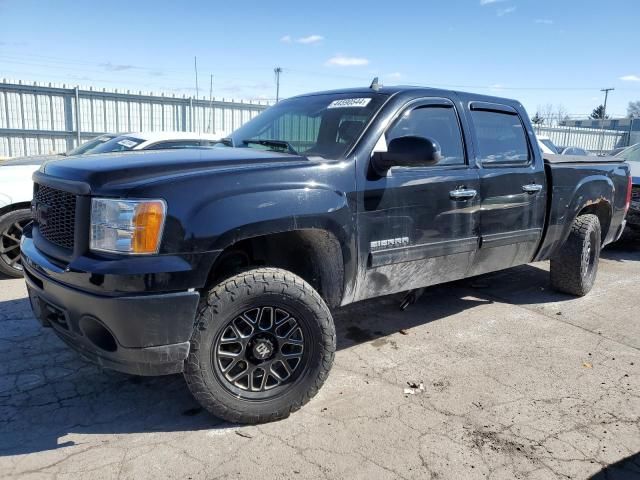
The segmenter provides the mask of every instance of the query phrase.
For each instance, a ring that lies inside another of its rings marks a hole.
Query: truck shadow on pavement
[[[624,261],[628,260],[635,261],[640,261],[640,236],[626,236],[617,242],[606,247],[601,253],[601,258],[617,261]]]
[[[635,453],[615,463],[605,467],[597,473],[589,478],[592,480],[607,480],[611,479],[624,480],[631,480],[640,478],[640,453]]]
[[[161,377],[137,377],[104,370],[87,362],[59,340],[51,330],[41,328],[31,314],[28,298],[0,302],[0,431],[0,456],[23,454],[57,449],[92,442],[91,435],[210,430],[236,427],[207,414],[192,398],[181,375]],[[392,295],[350,305],[334,311],[339,351],[365,342],[386,342],[389,335],[433,322],[481,305],[496,302],[531,304],[562,301],[574,298],[549,289],[548,272],[542,266],[529,265],[428,288],[413,306],[402,312],[399,307],[403,294]],[[606,250],[602,257],[615,259],[628,256],[640,261],[640,252]]]

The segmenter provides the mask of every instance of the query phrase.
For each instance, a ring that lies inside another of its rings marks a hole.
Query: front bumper
[[[53,279],[48,273],[52,268],[58,268],[36,249],[28,235],[23,238],[22,251],[25,276],[33,311],[44,326],[52,327],[58,336],[88,359],[106,368],[137,375],[160,375],[182,372],[189,349],[190,341],[200,293],[194,291],[185,291],[172,293],[106,296],[88,292]]]

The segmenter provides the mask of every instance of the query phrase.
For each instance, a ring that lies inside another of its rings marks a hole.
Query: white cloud
[[[626,75],[619,78],[620,80],[625,81],[636,82],[640,82],[640,76],[631,74],[630,75]]]
[[[99,65],[109,71],[117,71],[115,72],[129,70],[137,68],[136,66],[127,64],[114,64],[110,62],[106,63],[103,63]]]
[[[280,42],[285,43],[293,43],[293,42],[301,44],[317,44],[323,41],[324,37],[320,35],[314,34],[294,39],[291,35],[287,34],[280,38]]]
[[[505,1],[506,0],[480,0],[480,5],[483,6],[488,5]]]
[[[550,19],[535,19],[534,21],[536,24],[551,25],[555,22],[554,21]]]
[[[325,39],[324,38],[324,37],[320,35],[312,34],[314,35],[311,35],[299,38],[295,41],[298,43],[305,44],[314,44],[320,42]]]
[[[497,15],[501,17],[502,16],[515,12],[517,8],[514,6],[509,7],[500,9],[497,10]]]
[[[360,66],[364,66],[369,64],[369,60],[365,58],[361,57],[351,57],[338,54],[325,62],[325,66],[338,66],[343,67]]]

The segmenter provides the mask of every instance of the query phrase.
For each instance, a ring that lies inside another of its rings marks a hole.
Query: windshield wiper
[[[280,140],[260,139],[249,139],[241,141],[246,145],[255,144],[275,149],[278,151],[285,149],[289,154],[298,155],[298,153],[288,142]]]

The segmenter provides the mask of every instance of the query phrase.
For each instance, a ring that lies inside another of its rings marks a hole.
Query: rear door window
[[[475,129],[477,141],[477,154],[483,166],[517,164],[528,164],[530,157],[527,137],[522,123],[518,115],[502,112],[483,110],[472,110],[471,115]]]

